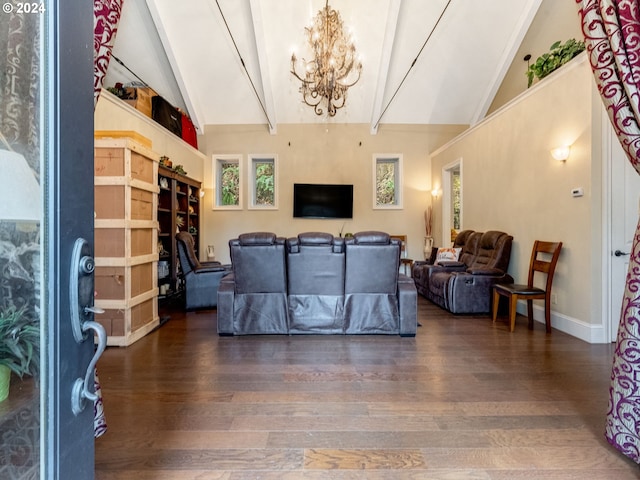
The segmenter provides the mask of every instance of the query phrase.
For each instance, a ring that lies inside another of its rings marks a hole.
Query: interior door
[[[93,319],[90,309],[93,304],[93,265],[91,257],[93,236],[93,2],[56,0],[47,3],[43,56],[45,76],[43,93],[44,131],[40,137],[45,139],[42,179],[44,183],[44,206],[43,233],[44,313],[46,317],[46,378],[43,384],[44,417],[42,421],[45,449],[42,459],[45,479],[91,479],[94,471],[94,408],[90,397],[93,393],[93,371],[91,365],[95,352],[93,332],[84,325]]]
[[[609,128],[608,137],[608,142],[610,146],[611,164],[611,176],[610,180],[611,202],[610,214],[611,222],[611,261],[610,324],[610,338],[612,342],[616,340],[619,323],[627,273],[629,265],[629,255],[631,251],[633,239],[640,214],[640,176],[631,165],[613,131]]]

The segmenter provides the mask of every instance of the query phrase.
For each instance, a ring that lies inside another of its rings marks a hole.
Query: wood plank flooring
[[[109,432],[96,440],[96,480],[198,479],[203,480],[438,479],[510,480],[640,479],[640,468],[607,444],[603,436],[613,345],[591,345],[557,331],[548,336],[540,323],[530,332],[523,317],[518,317],[515,332],[510,333],[505,319],[494,325],[488,316],[452,316],[420,297],[418,334],[414,339],[391,336],[279,336],[217,337],[215,311],[171,313],[171,319],[157,330],[128,348],[110,347],[98,364]]]

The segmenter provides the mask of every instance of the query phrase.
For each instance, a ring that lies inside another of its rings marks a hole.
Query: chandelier
[[[326,101],[326,110],[329,116],[333,117],[338,109],[344,107],[348,88],[356,84],[360,78],[362,67],[362,63],[356,60],[356,51],[351,39],[343,32],[343,23],[339,12],[330,8],[327,0],[324,9],[320,10],[315,17],[311,26],[305,28],[308,43],[315,57],[308,61],[303,58],[299,64],[304,73],[300,74],[296,72],[297,60],[295,53],[291,56],[291,73],[302,82],[300,89],[304,103],[312,107],[317,115],[324,115],[324,109],[323,102]]]

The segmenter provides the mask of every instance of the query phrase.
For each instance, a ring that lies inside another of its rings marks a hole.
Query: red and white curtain
[[[588,54],[598,88],[614,129],[632,165],[640,174],[640,2],[636,0],[577,0]],[[605,436],[610,443],[637,463],[640,463],[640,223],[635,234],[627,277],[615,352],[613,362]]]
[[[112,50],[121,14],[122,4],[123,0],[94,0],[94,108],[97,103],[111,57]]]
[[[94,108],[97,103],[111,57],[113,45],[121,15],[122,4],[123,0],[94,0]],[[106,433],[107,428],[100,384],[96,370],[94,380],[94,387],[98,398],[94,403],[94,436],[98,437]]]

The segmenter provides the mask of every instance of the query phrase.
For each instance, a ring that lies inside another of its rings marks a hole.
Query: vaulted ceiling
[[[143,81],[173,104],[187,110],[197,126],[228,124],[264,124],[274,133],[278,124],[326,122],[370,124],[372,133],[383,124],[453,124],[472,125],[484,117],[514,64],[518,66],[517,81],[524,85],[526,65],[520,57],[524,48],[536,56],[546,51],[552,42],[574,36],[574,30],[563,36],[556,28],[549,38],[540,26],[523,47],[523,41],[537,15],[547,21],[558,17],[557,7],[570,1],[536,0],[331,0],[330,6],[339,11],[346,27],[353,32],[355,46],[363,64],[362,76],[357,84],[349,89],[346,105],[332,118],[317,115],[301,101],[300,84],[290,72],[291,52],[296,51],[299,57],[310,57],[304,42],[304,29],[324,5],[324,0],[137,0],[125,0],[113,54],[122,62],[112,62],[106,81],[106,87],[118,82]]]

